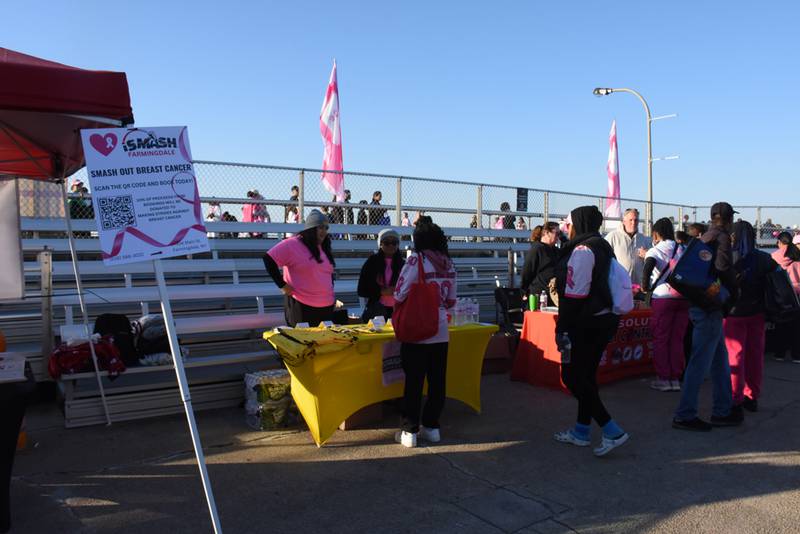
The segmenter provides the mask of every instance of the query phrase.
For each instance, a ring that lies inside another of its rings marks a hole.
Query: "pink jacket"
[[[772,253],[772,257],[782,268],[786,270],[789,276],[796,293],[800,296],[800,263],[792,260],[784,255],[785,251],[779,249]]]

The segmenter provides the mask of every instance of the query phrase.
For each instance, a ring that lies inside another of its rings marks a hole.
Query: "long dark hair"
[[[675,240],[675,235],[672,221],[667,218],[662,218],[654,222],[652,226],[652,231],[657,232],[663,241],[671,240],[671,241]]]
[[[441,228],[433,222],[430,217],[421,217],[417,223],[413,235],[414,248],[416,252],[422,252],[428,250],[440,252],[450,258],[448,247],[447,239]]]
[[[323,262],[318,249],[321,247],[332,266],[335,266],[335,262],[332,250],[330,235],[327,235],[321,244],[317,242],[317,230],[317,227],[308,228],[298,233],[299,239],[306,247],[310,252],[318,264]]]
[[[800,249],[797,245],[793,243],[793,236],[788,232],[781,232],[777,238],[778,242],[787,246],[784,256],[794,261],[800,261]]]

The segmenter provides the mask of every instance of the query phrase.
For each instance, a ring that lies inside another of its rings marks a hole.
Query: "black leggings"
[[[284,301],[285,319],[288,326],[294,327],[298,323],[307,322],[311,327],[315,327],[324,321],[332,321],[333,315],[334,305],[319,308],[306,305],[298,301],[291,296],[285,296]]]
[[[593,317],[583,325],[568,332],[572,344],[571,357],[570,363],[562,364],[561,371],[562,380],[578,401],[578,411],[577,422],[588,426],[593,418],[602,427],[612,418],[600,400],[596,379],[597,370],[604,350],[615,334],[619,323],[619,316],[611,314]]]
[[[17,384],[0,384],[0,533],[8,530],[10,523],[10,481],[18,437],[25,410],[26,402],[24,396],[17,393]]]
[[[448,343],[421,344],[401,343],[401,355],[402,365],[405,375],[402,429],[408,432],[416,433],[419,429],[423,388],[426,377],[428,381],[428,397],[422,412],[422,424],[429,428],[440,428],[439,419],[445,403],[446,387],[446,374]]]

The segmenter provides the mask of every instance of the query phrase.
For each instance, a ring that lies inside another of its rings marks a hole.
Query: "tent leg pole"
[[[170,303],[163,272],[163,267],[159,259],[154,259],[153,263],[158,287],[164,321],[167,332],[177,380],[186,415],[204,490],[214,530],[218,534],[222,532],[214,496],[195,419],[191,401],[190,391],[188,385]]]
[[[111,425],[111,420],[101,376],[100,373],[94,346],[91,340],[91,334],[89,331],[88,313],[84,297],[76,251],[74,241],[66,191],[66,180],[61,188],[62,198],[64,206],[69,245],[74,275],[75,277],[79,302],[82,314],[82,319],[86,332],[89,337],[89,346],[97,382],[106,419],[107,425]]]

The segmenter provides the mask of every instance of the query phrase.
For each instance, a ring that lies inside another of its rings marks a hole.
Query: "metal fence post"
[[[298,189],[299,187],[298,204],[297,208],[298,210],[298,220],[301,224],[305,222],[304,207],[304,195],[305,191],[304,184],[304,170],[299,170],[299,180]]]
[[[49,367],[49,359],[53,349],[54,342],[53,338],[52,311],[52,252],[46,248],[38,254],[40,272],[41,311],[42,317],[42,349],[43,365],[45,372]]]
[[[549,220],[549,192],[545,191],[543,194],[543,223],[546,224]]]
[[[483,197],[483,186],[478,184],[477,189],[477,205],[476,209],[477,225],[477,229],[482,229],[483,227],[482,215]],[[476,242],[482,242],[484,238],[480,237],[476,237]]]
[[[601,228],[601,232],[604,233],[606,232],[606,220],[604,208],[604,200],[602,197],[598,197],[598,208],[600,212],[603,216]]]
[[[479,185],[477,188],[477,207],[476,211],[477,221],[477,228],[483,228],[482,214],[483,196],[483,186]]]
[[[398,177],[396,181],[396,226],[402,226],[402,178]]]
[[[515,273],[514,252],[510,247],[507,252],[508,268],[508,288],[515,288]]]
[[[697,208],[695,205],[692,209],[692,222],[697,222]]]
[[[756,233],[757,239],[761,237],[762,237],[761,230],[762,224],[761,217],[762,219],[761,207],[757,207],[756,210]]]
[[[683,227],[683,208],[681,205],[678,209],[678,229],[682,231],[686,231]]]

